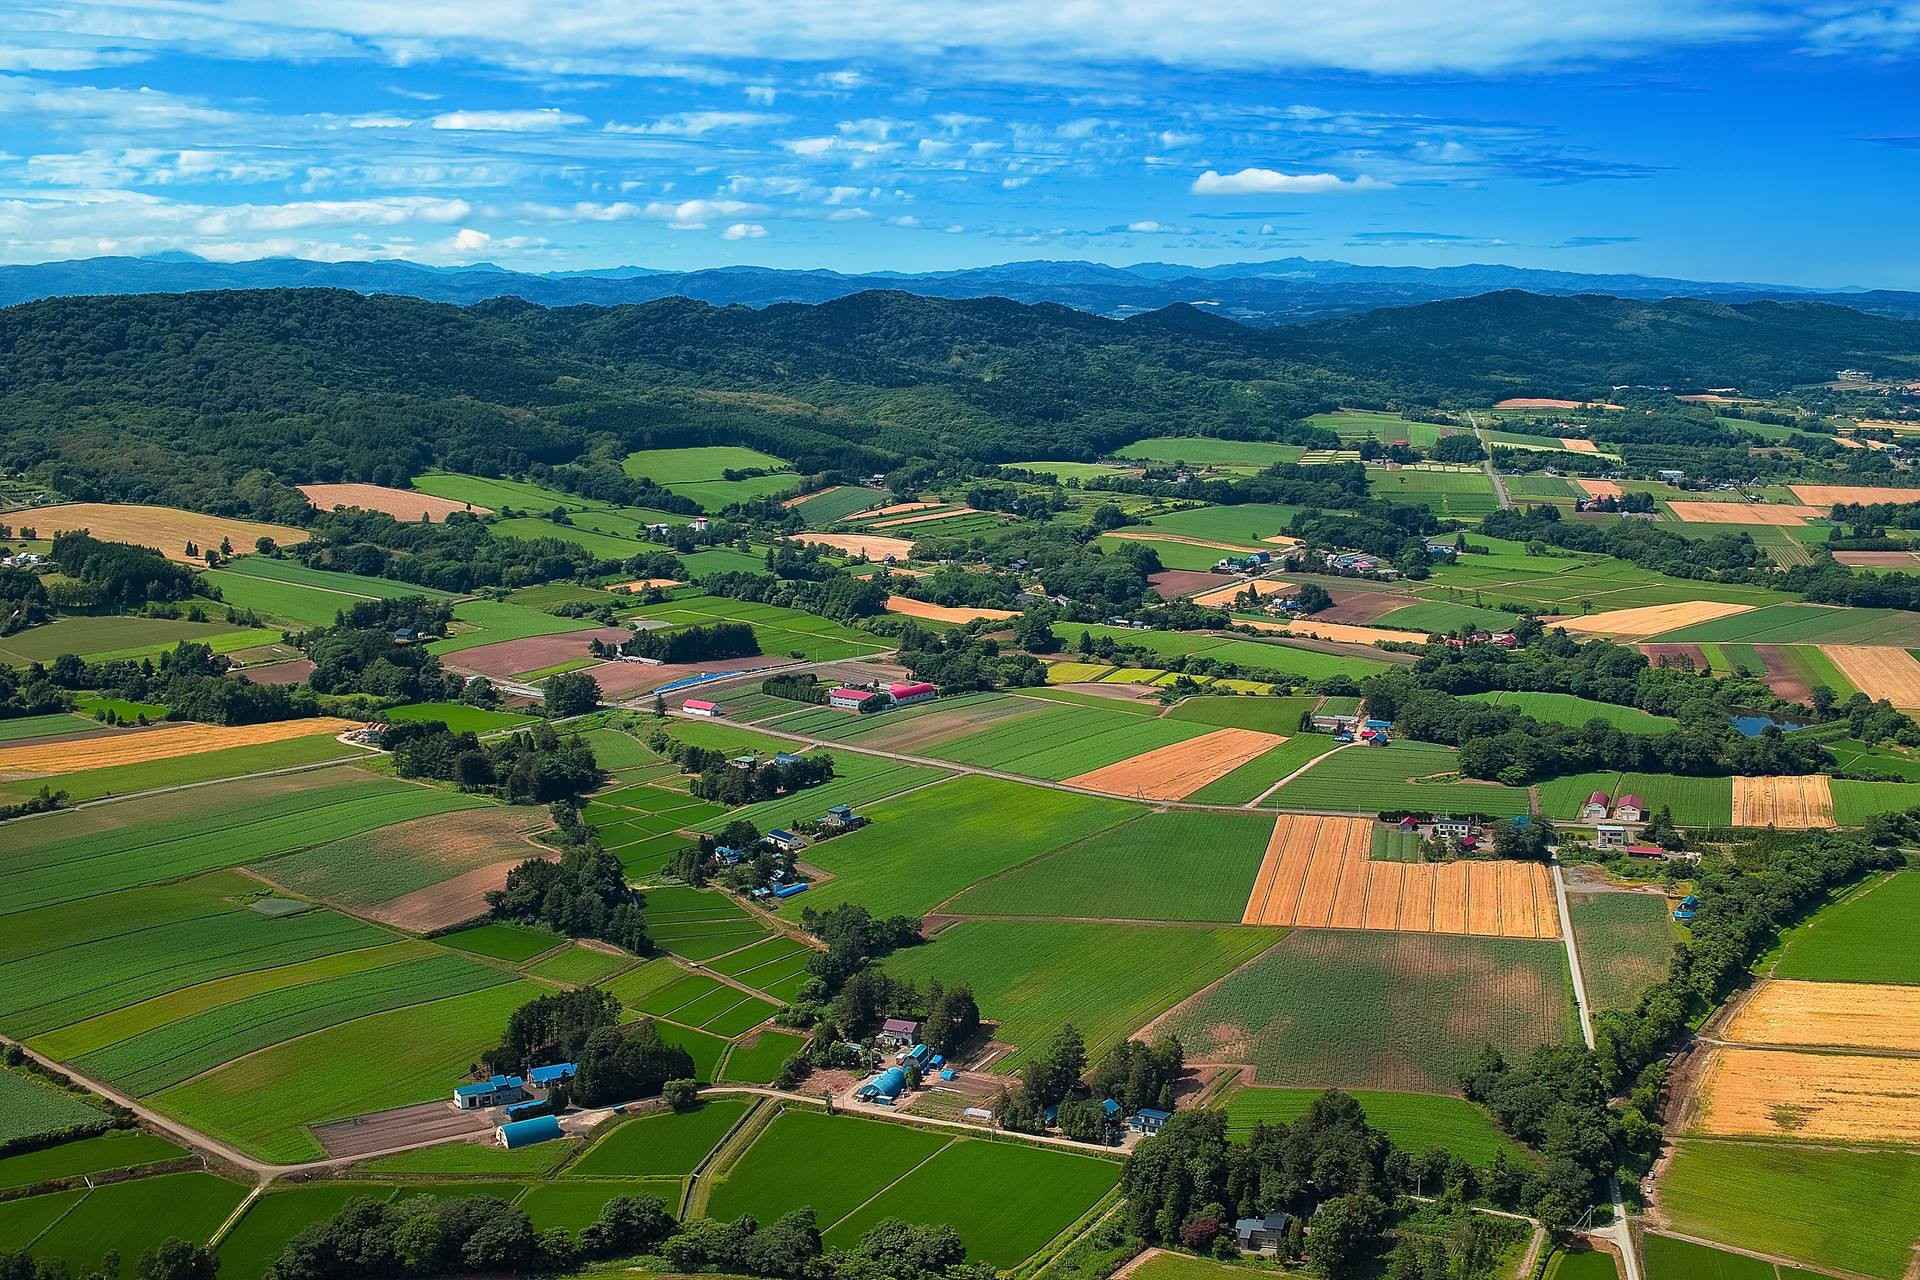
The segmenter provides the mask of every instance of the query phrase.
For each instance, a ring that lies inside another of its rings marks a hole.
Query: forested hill
[[[1260,431],[1341,403],[1474,403],[1511,394],[1586,394],[1619,382],[1742,386],[1754,390],[1825,378],[1844,364],[1882,369],[1920,350],[1920,325],[1812,303],[1646,302],[1499,293],[1280,330],[1252,330],[1186,306],[1116,322],[1057,305],[865,292],[815,306],[719,307],[679,298],[623,307],[546,309],[512,298],[461,307],[332,289],[48,299],[0,311],[0,469],[36,469],[71,498],[160,501],[285,518],[296,501],[284,481],[402,478],[434,464],[493,473],[631,448],[723,441],[757,444],[808,469],[889,466],[908,456],[978,458],[1089,457],[1143,435]]]

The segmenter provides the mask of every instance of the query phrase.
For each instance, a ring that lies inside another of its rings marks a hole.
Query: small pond
[[[1788,732],[1808,727],[1805,723],[1782,719],[1771,715],[1759,713],[1739,713],[1728,718],[1731,725],[1741,735],[1752,738],[1760,736],[1768,727],[1777,727],[1783,731]]]

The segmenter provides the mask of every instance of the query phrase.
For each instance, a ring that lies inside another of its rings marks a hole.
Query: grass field
[[[217,1252],[222,1280],[259,1280],[279,1257],[290,1240],[305,1228],[331,1219],[352,1200],[364,1196],[385,1202],[395,1191],[390,1185],[322,1182],[272,1191],[255,1201],[222,1241]]]
[[[63,712],[0,720],[0,744],[31,741],[35,739],[63,735],[97,733],[104,732],[104,725],[87,717]]]
[[[887,497],[885,491],[854,485],[843,485],[797,503],[791,508],[805,520],[810,528],[824,528],[855,513],[884,503]]]
[[[1457,753],[1451,748],[1402,740],[1386,748],[1357,746],[1342,750],[1307,771],[1262,802],[1263,807],[1354,812],[1376,812],[1395,808],[1508,816],[1528,813],[1528,791],[1489,783],[1422,779],[1458,772]]]
[[[804,1038],[770,1029],[764,1029],[749,1043],[737,1044],[731,1049],[722,1066],[719,1078],[726,1083],[769,1084],[774,1082],[787,1059],[804,1047]]]
[[[659,619],[675,627],[710,624],[721,621],[740,621],[752,625],[764,654],[776,656],[797,656],[813,662],[853,658],[884,651],[892,646],[888,641],[824,617],[799,610],[705,595],[696,595],[638,608],[622,616],[629,618]],[[755,571],[764,572],[764,565],[755,564]]]
[[[242,629],[225,622],[195,622],[130,615],[92,617],[67,617],[0,638],[0,662],[16,663],[47,662],[68,652],[91,658],[110,653],[147,653],[170,649],[181,640],[206,643],[222,635],[240,634]],[[266,640],[278,640],[278,632],[266,632]]]
[[[1512,1055],[1568,1038],[1573,1018],[1570,984],[1560,944],[1506,939],[1349,931],[1295,930],[1251,964],[1187,1004],[1155,1029],[1180,1035],[1190,1061],[1251,1064],[1259,1084],[1362,1087],[1437,1093],[1456,1091],[1460,1074],[1486,1042]]]
[[[721,480],[725,470],[787,470],[791,465],[774,456],[741,446],[703,446],[644,450],[628,454],[621,465],[628,475],[654,480],[659,485],[668,486],[678,483]]]
[[[142,1130],[116,1130],[101,1135],[0,1159],[0,1191],[26,1188],[61,1179],[148,1166],[185,1156],[185,1149],[169,1141]]]
[[[84,1187],[66,1191],[27,1198],[0,1201],[0,1250],[23,1250],[88,1194]]]
[[[1675,935],[1666,898],[1655,894],[1623,893],[1569,894],[1569,911],[1594,1012],[1630,1009],[1644,990],[1665,979]]]
[[[1274,641],[1262,641],[1203,632],[1141,631],[1101,624],[1059,623],[1054,632],[1069,646],[1077,645],[1082,633],[1091,633],[1095,639],[1110,637],[1119,643],[1142,647],[1160,656],[1202,655],[1219,662],[1232,662],[1245,669],[1265,675],[1290,676],[1305,680],[1316,680],[1343,674],[1357,679],[1386,670],[1389,664],[1382,661],[1293,647]]]
[[[1369,495],[1378,500],[1424,506],[1443,518],[1478,518],[1498,508],[1490,479],[1482,471],[1430,471],[1403,469],[1398,471],[1369,471]]]
[[[1727,826],[1732,820],[1732,780],[1724,777],[1689,777],[1604,771],[1561,776],[1538,784],[1543,815],[1556,820],[1577,820],[1581,806],[1592,792],[1601,791],[1613,797],[1628,793],[1638,793],[1656,813],[1662,807],[1670,808],[1675,822],[1688,826]]]
[[[437,940],[440,944],[454,949],[519,965],[565,942],[564,938],[545,929],[505,922],[492,922],[472,926],[441,936]]]
[[[704,961],[763,940],[769,931],[728,896],[719,892],[705,892],[681,886],[665,886],[647,891],[647,918],[654,945],[690,960]]]
[[[1590,720],[1599,719],[1622,731],[1639,734],[1660,734],[1676,728],[1679,722],[1671,718],[1646,712],[1639,709],[1562,693],[1538,692],[1490,692],[1464,695],[1468,700],[1512,707],[1537,720],[1581,728]]]
[[[1553,1254],[1543,1280],[1618,1280],[1617,1266],[1612,1256],[1604,1252],[1583,1247],[1572,1247]]]
[[[565,1171],[568,1178],[625,1178],[689,1174],[748,1111],[756,1099],[737,1097],[718,1097],[707,1100],[692,1112],[652,1115],[620,1122]]]
[[[714,1185],[707,1211],[709,1217],[728,1221],[748,1213],[767,1223],[799,1207],[812,1206],[823,1229],[849,1213],[951,1141],[947,1134],[866,1119],[789,1108],[777,1116]],[[826,1179],[815,1175],[819,1169],[836,1169],[838,1176]]]
[[[962,1140],[949,1145],[824,1233],[827,1247],[853,1247],[867,1231],[887,1219],[952,1226],[966,1243],[968,1258],[1004,1269],[1019,1264],[1075,1221],[1117,1182],[1121,1167],[1115,1162],[1010,1143]],[[985,1186],[995,1189],[991,1196],[978,1194]]]
[[[1300,733],[1301,716],[1313,708],[1319,699],[1313,696],[1285,697],[1203,696],[1185,698],[1166,713],[1166,718],[1221,727],[1238,727],[1285,735]]]
[[[1920,1199],[1920,1153],[1883,1150],[1853,1150],[1788,1143],[1754,1143],[1685,1139],[1675,1143],[1674,1154],[1659,1182],[1659,1201],[1669,1224],[1678,1231],[1823,1265],[1894,1280],[1906,1270],[1920,1226],[1911,1209]]]
[[[598,1219],[607,1202],[620,1197],[648,1197],[659,1200],[669,1213],[674,1212],[681,1192],[681,1180],[657,1178],[619,1182],[548,1183],[531,1187],[516,1206],[527,1214],[536,1232],[559,1229],[576,1233]]]
[[[456,604],[454,612],[455,623],[465,626],[455,634],[428,643],[429,651],[441,656],[480,646],[509,640],[589,629],[599,625],[590,619],[570,619],[499,601],[469,600]]]
[[[508,1014],[544,989],[527,982],[513,982],[430,1004],[374,1015],[265,1050],[156,1095],[154,1106],[263,1160],[290,1161],[319,1158],[323,1153],[305,1126],[442,1096],[486,1047],[496,1043]]]
[[[39,1260],[61,1262],[82,1275],[96,1268],[108,1252],[118,1253],[126,1265],[172,1236],[204,1244],[246,1196],[246,1188],[207,1173],[187,1172],[104,1185],[94,1189],[35,1241],[32,1252]]]
[[[1242,441],[1211,437],[1179,437],[1157,436],[1134,441],[1114,451],[1113,456],[1138,461],[1200,465],[1235,465],[1262,468],[1279,463],[1296,461],[1304,451],[1303,447],[1260,441]],[[1011,464],[1037,469],[1031,464]],[[1050,466],[1088,464],[1046,464]]]
[[[1499,610],[1480,608],[1470,605],[1434,601],[1408,605],[1386,614],[1374,621],[1381,627],[1419,630],[1437,634],[1449,634],[1464,627],[1500,631],[1511,628],[1516,615]]]
[[[869,826],[808,848],[805,859],[835,876],[781,909],[797,916],[803,905],[823,910],[841,902],[856,902],[878,915],[925,912],[975,881],[1124,822],[1142,811],[1131,803],[1025,786],[1010,781],[969,775],[864,809]]]
[[[1827,907],[1786,933],[1771,971],[1772,976],[1817,981],[1839,981],[1920,984],[1920,947],[1914,946],[1914,922],[1920,919],[1920,871],[1908,870],[1880,878],[1836,904]]]
[[[888,973],[925,984],[932,979],[971,983],[985,1020],[997,1023],[996,1038],[1018,1047],[995,1064],[995,1071],[1016,1069],[1029,1051],[1039,1048],[1066,1022],[1072,1022],[1084,1035],[1091,1060],[1174,1004],[1244,962],[1277,939],[1277,931],[1259,928],[1138,926],[1080,923],[969,921],[940,932],[929,945],[895,953],[883,965]]]
[[[547,827],[551,817],[541,808],[490,805],[392,823],[254,864],[252,870],[292,892],[351,909],[390,916],[391,922],[423,933],[458,922],[464,909],[476,914],[484,908],[477,898],[451,890],[442,903],[396,902],[408,895],[488,866],[522,859],[534,853],[526,834]]]
[[[1679,628],[1652,638],[1662,642],[1690,643],[1733,642],[1776,644],[1799,643],[1878,645],[1901,647],[1920,645],[1920,617],[1909,611],[1889,609],[1845,608],[1808,604],[1774,604],[1768,607]]]
[[[388,709],[384,714],[393,723],[439,721],[454,733],[471,732],[483,734],[527,724],[539,718],[528,714],[493,710],[452,702],[430,702],[408,704]]]
[[[1455,1096],[1359,1089],[1350,1092],[1365,1110],[1368,1122],[1386,1133],[1399,1148],[1417,1155],[1433,1149],[1446,1150],[1477,1166],[1489,1165],[1502,1150],[1517,1164],[1525,1165],[1533,1159],[1524,1146],[1501,1131],[1490,1113],[1479,1105]],[[1258,1121],[1270,1124],[1291,1123],[1302,1116],[1323,1090],[1306,1088],[1247,1087],[1234,1091],[1225,1101],[1230,1136],[1242,1141]]]
[[[52,1133],[77,1125],[104,1120],[104,1113],[88,1101],[85,1095],[71,1092],[26,1071],[0,1068],[0,1143]]]
[[[973,886],[941,909],[956,915],[1035,916],[1239,922],[1274,823],[1266,814],[1178,812],[1154,813],[1106,830],[1045,857]]]
[[[1831,783],[1835,821],[1842,826],[1858,826],[1877,814],[1899,812],[1920,805],[1920,782],[1866,782],[1839,778]]]
[[[1765,1261],[1650,1232],[1644,1237],[1642,1248],[1644,1265],[1648,1280],[1776,1280],[1774,1265]]]
[[[927,746],[924,755],[1050,780],[1070,778],[1154,749],[1197,738],[1213,730],[1208,725],[1161,718],[1147,718],[1101,707],[1054,704],[1028,699],[1029,710],[995,722],[979,732]]]
[[[1188,802],[1211,804],[1244,804],[1261,795],[1278,782],[1337,745],[1332,737],[1324,734],[1296,734],[1279,746],[1185,797]]]
[[[350,574],[313,570],[297,563],[250,557],[232,562],[228,567],[203,572],[203,581],[218,587],[222,601],[239,609],[247,609],[307,627],[332,625],[338,613],[364,601],[414,595],[444,600],[448,594],[428,588],[394,590],[404,584]]]

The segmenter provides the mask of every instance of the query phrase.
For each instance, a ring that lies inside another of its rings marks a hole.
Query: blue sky
[[[847,270],[935,270],[1030,258],[1211,263],[1295,256],[1426,265],[1484,262],[1829,286],[1920,288],[1920,3],[1783,5],[1762,0],[1482,0],[1471,7],[1396,0],[1172,0],[768,3],[752,0],[644,4],[589,0],[268,0],[0,3],[0,262],[184,249],[218,259],[395,257],[552,271],[629,264],[678,269],[748,263]]]

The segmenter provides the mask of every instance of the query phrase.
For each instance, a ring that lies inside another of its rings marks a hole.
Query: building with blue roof
[[[890,1104],[904,1091],[906,1084],[906,1073],[902,1067],[893,1067],[875,1077],[856,1092],[856,1096],[859,1100],[882,1102]]]
[[[1145,1134],[1157,1134],[1171,1117],[1171,1113],[1162,1109],[1150,1108],[1142,1108],[1129,1118],[1129,1127],[1138,1132]]]
[[[516,1149],[544,1141],[561,1138],[563,1134],[557,1118],[550,1114],[539,1117],[511,1122],[498,1127],[496,1134],[499,1144],[508,1149]]]
[[[536,1067],[529,1072],[528,1079],[532,1085],[544,1088],[573,1079],[577,1073],[577,1063],[565,1062]]]
[[[453,1092],[453,1103],[460,1109],[483,1109],[526,1100],[525,1081],[519,1076],[495,1075],[487,1081],[456,1086]]]

